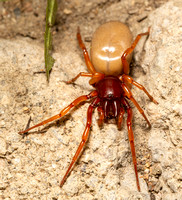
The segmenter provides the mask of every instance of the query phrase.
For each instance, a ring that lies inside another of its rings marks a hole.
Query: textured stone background
[[[102,199],[115,200],[119,199],[168,200],[182,200],[182,141],[181,137],[182,95],[182,19],[182,1],[174,0],[163,4],[155,10],[153,7],[143,10],[136,6],[138,2],[145,4],[149,1],[133,1],[129,3],[125,1],[117,2],[112,1],[106,5],[106,1],[101,1],[99,5],[96,0],[84,4],[80,1],[73,1],[74,8],[68,6],[62,11],[66,15],[77,17],[77,21],[68,17],[59,35],[55,34],[54,42],[55,50],[54,56],[56,62],[51,74],[50,84],[46,82],[45,74],[38,72],[44,69],[43,48],[43,43],[37,41],[32,37],[39,37],[38,32],[32,32],[26,37],[26,33],[19,37],[12,38],[10,34],[8,39],[4,26],[0,26],[1,30],[5,31],[0,40],[0,128],[0,199],[90,199]],[[75,85],[66,85],[63,81],[71,78],[81,71],[86,71],[85,63],[77,43],[75,34],[77,25],[80,25],[83,38],[87,41],[86,45],[89,50],[90,39],[95,29],[105,21],[118,19],[130,25],[134,38],[138,33],[146,31],[151,25],[151,32],[148,39],[143,38],[135,50],[133,66],[130,73],[134,79],[146,87],[160,104],[156,105],[149,101],[145,94],[133,86],[132,90],[133,94],[145,111],[152,124],[152,129],[147,131],[145,121],[133,105],[134,116],[133,126],[138,163],[138,169],[140,178],[141,194],[137,191],[126,126],[126,120],[124,120],[122,131],[118,131],[115,124],[104,124],[103,130],[98,128],[96,111],[93,116],[93,123],[89,140],[83,153],[62,189],[59,188],[59,183],[65,172],[80,142],[86,121],[86,112],[89,102],[83,104],[58,121],[34,130],[28,135],[24,137],[20,136],[17,132],[24,129],[31,115],[31,126],[57,113],[77,97],[84,94],[88,94],[92,89],[87,78],[81,78],[77,80]],[[24,32],[29,29],[25,26]],[[79,14],[83,16],[78,18]]]

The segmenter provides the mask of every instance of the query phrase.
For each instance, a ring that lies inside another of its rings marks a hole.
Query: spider
[[[128,100],[132,101],[146,121],[149,127],[152,127],[144,112],[133,96],[130,90],[132,85],[133,85],[144,91],[151,101],[158,105],[158,103],[147,91],[143,86],[132,79],[129,75],[129,65],[132,57],[132,53],[137,44],[142,36],[149,35],[150,28],[146,33],[139,33],[132,44],[132,35],[128,27],[123,23],[116,21],[111,21],[100,26],[94,33],[91,44],[91,60],[86,48],[82,40],[79,27],[77,31],[77,37],[79,45],[83,52],[85,62],[90,73],[85,72],[81,72],[74,78],[66,82],[68,84],[72,83],[81,76],[91,78],[89,84],[93,86],[94,90],[87,95],[84,95],[79,97],[66,107],[58,114],[19,133],[19,134],[23,134],[35,128],[62,117],[72,108],[84,101],[91,99],[93,99],[87,110],[87,120],[85,129],[83,134],[82,139],[74,156],[59,186],[62,187],[68,175],[71,171],[81,152],[88,138],[92,120],[92,114],[94,109],[97,108],[99,115],[98,123],[101,127],[104,121],[105,123],[110,119],[115,119],[119,130],[121,127],[122,121],[125,111],[127,114],[127,122],[128,134],[132,156],[138,191],[140,191],[140,187],[137,169],[137,163],[134,142],[134,135],[132,129],[132,110],[128,102]]]

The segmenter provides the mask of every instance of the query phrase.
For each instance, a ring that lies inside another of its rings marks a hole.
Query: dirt
[[[87,1],[85,4],[82,0],[66,1],[63,2],[58,0],[58,9],[56,19],[56,24],[54,28],[54,41],[61,44],[63,36],[67,35],[71,33],[74,34],[73,37],[75,37],[76,27],[81,24],[87,29],[91,30],[94,23],[99,25],[106,21],[111,20],[117,19],[117,16],[112,16],[113,7],[116,8],[119,2],[123,2],[118,9],[122,12],[117,14],[121,16],[120,17],[124,16],[124,21],[129,24],[133,22],[133,26],[135,23],[139,23],[146,18],[148,13],[155,9],[167,1],[162,0],[158,1],[142,1],[144,0],[133,1],[130,3],[126,1],[108,1],[104,0],[100,1]],[[28,37],[41,43],[44,41],[45,20],[46,4],[44,0],[32,0],[28,1],[22,0],[13,0],[11,1],[0,2],[1,5],[0,10],[0,20],[1,24],[0,29],[0,34],[1,38],[6,38],[8,39],[20,37]],[[105,14],[105,10],[108,10],[107,15]],[[57,48],[56,44],[53,48]],[[68,31],[70,29],[73,31]]]
[[[180,92],[181,83],[180,78],[181,57],[180,42],[181,26],[177,7],[181,8],[180,3],[176,0],[172,10],[172,5],[162,7],[169,1],[139,0],[129,1],[125,0],[119,1],[95,0],[86,2],[82,0],[64,1],[58,1],[58,7],[56,23],[53,29],[53,55],[56,60],[51,76],[49,84],[45,80],[43,53],[46,5],[44,0],[14,0],[10,1],[0,2],[0,39],[1,63],[0,84],[2,92],[0,96],[1,103],[0,114],[1,119],[0,128],[0,199],[7,199],[122,199],[171,199],[181,199],[181,182],[182,178],[181,163],[181,110],[180,105],[181,101]],[[86,71],[86,67],[76,39],[76,30],[79,25],[88,50],[90,45],[92,34],[97,27],[105,22],[112,20],[118,20],[127,24],[130,28],[134,37],[139,33],[147,30],[148,26],[151,26],[151,34],[148,39],[144,38],[136,49],[131,67],[131,76],[146,87],[159,102],[158,106],[150,102],[142,91],[133,88],[132,92],[149,117],[153,126],[151,130],[146,130],[144,121],[133,105],[134,113],[133,125],[138,163],[138,169],[140,176],[141,194],[137,190],[130,151],[125,120],[122,131],[118,131],[115,124],[105,124],[102,130],[97,126],[97,111],[93,117],[93,124],[89,140],[83,153],[62,189],[59,188],[59,183],[79,144],[86,120],[86,112],[89,102],[83,104],[61,119],[22,137],[17,132],[23,130],[31,116],[31,125],[39,122],[58,113],[64,107],[80,95],[87,94],[92,90],[87,78],[81,78],[73,85],[67,85],[63,82],[73,77],[81,71]],[[165,9],[169,11],[171,7],[171,14],[165,13]]]

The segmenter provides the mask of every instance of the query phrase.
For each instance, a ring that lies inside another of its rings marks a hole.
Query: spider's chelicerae
[[[18,133],[23,134],[36,127],[46,124],[63,116],[72,108],[80,103],[89,99],[93,99],[88,109],[86,126],[79,146],[60,184],[61,187],[64,183],[73,166],[80,154],[88,138],[89,132],[91,126],[93,109],[97,108],[99,115],[99,119],[98,121],[100,127],[105,119],[106,122],[109,119],[113,118],[117,121],[118,129],[121,129],[121,126],[124,113],[127,112],[127,121],[128,133],[136,179],[138,191],[140,191],[139,179],[138,178],[137,165],[134,142],[134,137],[132,129],[132,110],[128,102],[128,98],[135,105],[150,127],[151,125],[144,112],[133,96],[130,90],[131,84],[134,85],[145,92],[148,97],[156,104],[158,103],[147,91],[144,87],[132,79],[129,75],[129,64],[131,60],[133,51],[141,37],[145,35],[149,35],[149,31],[138,35],[132,44],[132,35],[128,27],[123,23],[116,21],[111,21],[100,26],[93,35],[91,46],[91,61],[86,48],[81,38],[80,31],[78,27],[77,38],[80,46],[83,51],[83,53],[87,67],[90,73],[80,72],[76,77],[66,83],[73,83],[78,77],[83,76],[91,78],[89,82],[95,89],[90,94],[81,96],[76,99],[58,114],[32,127]]]

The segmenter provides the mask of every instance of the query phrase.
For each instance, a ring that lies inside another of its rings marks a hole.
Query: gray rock
[[[147,184],[141,176],[141,170],[139,173],[141,189],[141,194],[137,191],[126,126],[126,120],[124,120],[122,130],[118,131],[116,125],[106,123],[101,130],[97,124],[97,111],[93,116],[93,125],[85,150],[71,173],[62,189],[59,188],[59,183],[65,172],[79,144],[84,129],[86,118],[86,111],[89,103],[84,104],[73,111],[57,123],[52,123],[44,128],[37,129],[23,139],[17,132],[24,129],[30,116],[33,120],[30,125],[35,124],[49,117],[59,113],[61,109],[66,106],[77,97],[89,93],[92,88],[88,83],[88,78],[81,78],[76,81],[76,85],[66,85],[63,81],[71,78],[81,71],[87,71],[75,37],[71,36],[74,27],[76,31],[77,24],[70,24],[61,45],[61,50],[55,53],[56,64],[53,68],[49,85],[46,81],[45,74],[33,74],[44,68],[43,55],[43,46],[29,39],[6,40],[0,38],[0,85],[1,119],[4,123],[1,131],[2,143],[12,146],[15,142],[17,147],[7,155],[8,162],[3,164],[3,169],[8,168],[5,174],[6,179],[1,179],[3,194],[8,199],[18,199],[22,198],[31,199],[52,199],[52,197],[59,199],[109,199],[137,199],[150,200]],[[133,108],[134,116],[133,125],[138,163],[145,155],[144,150],[151,154],[151,167],[159,163],[159,168],[153,170],[152,176],[161,175],[154,190],[158,192],[155,199],[181,199],[181,165],[182,161],[181,136],[181,95],[182,37],[182,7],[179,1],[175,0],[165,4],[150,14],[147,20],[142,21],[137,28],[133,25],[132,29],[136,29],[135,34],[145,31],[151,25],[151,30],[149,39],[143,38],[135,53],[135,61],[142,67],[133,69],[135,80],[146,87],[159,103],[159,105],[155,105],[149,101],[144,93],[133,87],[132,91],[139,104],[143,107],[153,126],[151,130],[141,129],[146,124],[137,110]],[[94,29],[104,20],[106,15],[122,21],[120,8],[123,6],[123,2],[117,2],[117,5],[111,7],[117,11],[106,9],[104,14],[100,12],[96,23],[92,22],[82,32]],[[0,153],[4,154],[7,152],[6,147],[2,145],[0,149]],[[123,16],[127,18],[127,11]],[[86,8],[83,12],[89,12]],[[40,132],[36,130],[47,130]]]

